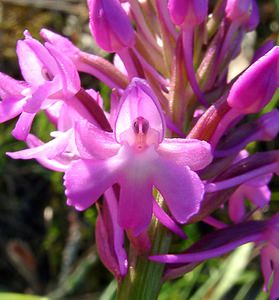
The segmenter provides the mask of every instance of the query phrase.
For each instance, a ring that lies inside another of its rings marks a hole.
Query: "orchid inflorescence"
[[[67,204],[81,211],[97,203],[96,241],[100,258],[121,284],[135,266],[136,257],[143,256],[147,261],[165,262],[164,278],[175,278],[191,270],[202,261],[222,255],[245,243],[254,242],[260,249],[265,290],[270,292],[271,299],[279,298],[279,214],[255,221],[253,211],[261,212],[269,203],[271,195],[268,185],[273,175],[279,173],[279,150],[250,154],[244,149],[252,141],[270,141],[276,138],[279,130],[279,112],[276,108],[262,115],[262,110],[271,100],[279,85],[279,48],[270,39],[256,51],[247,69],[229,81],[228,77],[229,63],[241,52],[240,44],[246,33],[255,29],[260,19],[256,0],[219,0],[210,11],[206,0],[148,0],[142,1],[88,0],[91,33],[100,48],[114,54],[113,63],[99,56],[84,52],[72,44],[68,39],[46,29],[41,30],[42,44],[26,30],[24,40],[19,40],[16,49],[23,80],[18,81],[0,72],[0,122],[19,117],[12,134],[15,138],[26,142],[27,149],[6,154],[15,159],[35,159],[46,168],[63,173]],[[212,231],[181,253],[174,254],[158,253],[152,247],[158,226],[158,222],[171,232],[186,240],[187,224],[202,221],[212,225]],[[104,110],[102,97],[96,90],[82,88],[79,72],[84,72],[101,81],[111,89],[109,112]],[[50,133],[51,140],[45,143],[31,133],[33,120],[42,110],[57,129]],[[231,222],[223,223],[211,215],[217,210],[230,217]],[[260,114],[257,120],[251,121],[246,116]],[[251,203],[250,209],[244,205],[247,198]],[[274,271],[272,286],[267,285]],[[128,257],[128,247],[133,254]]]

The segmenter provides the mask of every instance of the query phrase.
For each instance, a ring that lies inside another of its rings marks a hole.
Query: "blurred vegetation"
[[[30,294],[47,295],[48,299],[99,299],[104,300],[113,299],[116,287],[112,277],[98,259],[94,243],[94,225],[96,217],[96,211],[94,206],[81,214],[66,206],[61,174],[46,170],[34,161],[20,161],[9,159],[4,152],[18,150],[24,148],[24,144],[14,140],[10,134],[15,122],[11,121],[0,125],[0,290],[0,300],[33,300],[46,298],[34,297]],[[40,28],[45,27],[70,37],[75,44],[88,51],[99,52],[90,37],[87,22],[86,1],[64,0],[54,1],[0,0],[0,70],[16,78],[21,78],[17,64],[15,49],[17,40],[23,38],[22,31],[28,29],[37,39]],[[257,251],[247,244],[228,256],[205,263],[180,279],[164,284],[159,300],[174,300],[225,299],[240,300],[249,299],[264,300],[268,297],[262,291],[262,280],[259,270],[259,259],[252,259]],[[276,38],[279,28],[279,1],[259,1],[261,9],[261,23],[258,29],[257,46],[268,37]],[[35,121],[33,132],[44,140],[48,140],[51,127],[44,115],[39,115]],[[207,225],[195,224],[186,228],[190,243],[196,240],[210,229]],[[273,196],[270,210],[274,212],[279,210],[279,190],[278,180],[272,182]],[[96,88],[102,91],[103,95],[107,95],[108,89],[88,76],[82,76],[84,85]],[[278,140],[267,144],[254,145],[255,149],[268,150],[278,148]],[[276,106],[278,95],[270,105]]]

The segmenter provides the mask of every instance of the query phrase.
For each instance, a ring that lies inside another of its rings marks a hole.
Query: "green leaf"
[[[50,300],[49,298],[45,297],[38,296],[34,295],[23,294],[11,293],[0,293],[0,299],[3,300]]]

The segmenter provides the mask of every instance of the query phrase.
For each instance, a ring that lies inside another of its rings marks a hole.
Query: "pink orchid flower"
[[[135,78],[123,94],[120,101],[113,132],[106,132],[86,121],[78,122],[76,126],[76,143],[82,159],[73,162],[70,168],[65,173],[64,182],[66,189],[67,203],[73,206],[78,210],[83,210],[94,204],[103,193],[114,184],[118,183],[120,187],[118,222],[123,229],[129,229],[136,235],[140,234],[150,223],[153,211],[159,215],[166,224],[171,218],[162,210],[158,214],[159,207],[153,197],[153,186],[161,193],[173,218],[179,223],[186,223],[190,217],[198,212],[204,193],[204,185],[195,171],[202,169],[212,161],[211,147],[207,142],[193,139],[174,139],[165,138],[165,121],[158,101],[152,91],[144,80]]]
[[[26,82],[26,88],[22,88],[21,93],[22,97],[18,96],[16,104],[11,100],[5,100],[6,103],[11,105],[12,113],[9,114],[11,118],[20,113],[20,116],[13,131],[13,135],[18,139],[22,140],[26,140],[34,118],[40,110],[46,109],[58,101],[64,100],[70,103],[72,98],[80,89],[80,82],[78,73],[72,62],[58,51],[51,44],[47,43],[44,46],[36,40],[26,31],[25,34],[25,40],[18,41],[17,48],[17,53],[22,75]],[[21,88],[20,84],[14,81],[14,90]],[[12,79],[6,81],[12,84]],[[0,114],[0,119],[3,117]]]

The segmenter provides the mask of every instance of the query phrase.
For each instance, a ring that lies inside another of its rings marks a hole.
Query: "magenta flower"
[[[25,35],[25,40],[18,41],[17,46],[17,53],[22,74],[26,82],[23,84],[4,76],[4,83],[9,85],[5,88],[1,88],[3,96],[3,101],[1,102],[0,119],[6,121],[7,117],[12,118],[19,114],[20,116],[13,131],[13,135],[18,139],[25,140],[30,132],[31,126],[34,118],[39,111],[47,108],[61,100],[71,102],[75,105],[71,99],[80,89],[80,82],[78,74],[72,62],[66,57],[65,57],[50,44],[46,42],[45,47],[36,40],[32,38],[26,30]],[[14,89],[13,98],[9,97],[9,93]],[[6,110],[8,112],[6,118],[5,114]]]
[[[210,145],[206,142],[192,139],[165,139],[165,124],[163,113],[155,96],[144,80],[135,78],[123,95],[120,102],[113,133],[105,132],[85,121],[79,122],[76,127],[76,141],[78,149],[83,159],[74,162],[66,172],[64,177],[68,204],[79,210],[84,210],[94,203],[109,187],[116,183],[120,184],[120,192],[118,222],[122,228],[132,230],[136,236],[148,226],[152,216],[154,199],[152,193],[153,187],[157,188],[162,195],[174,219],[180,223],[186,223],[188,219],[199,211],[200,203],[204,194],[204,186],[198,175],[194,172],[207,166],[212,160]],[[166,214],[162,214],[164,219]]]

